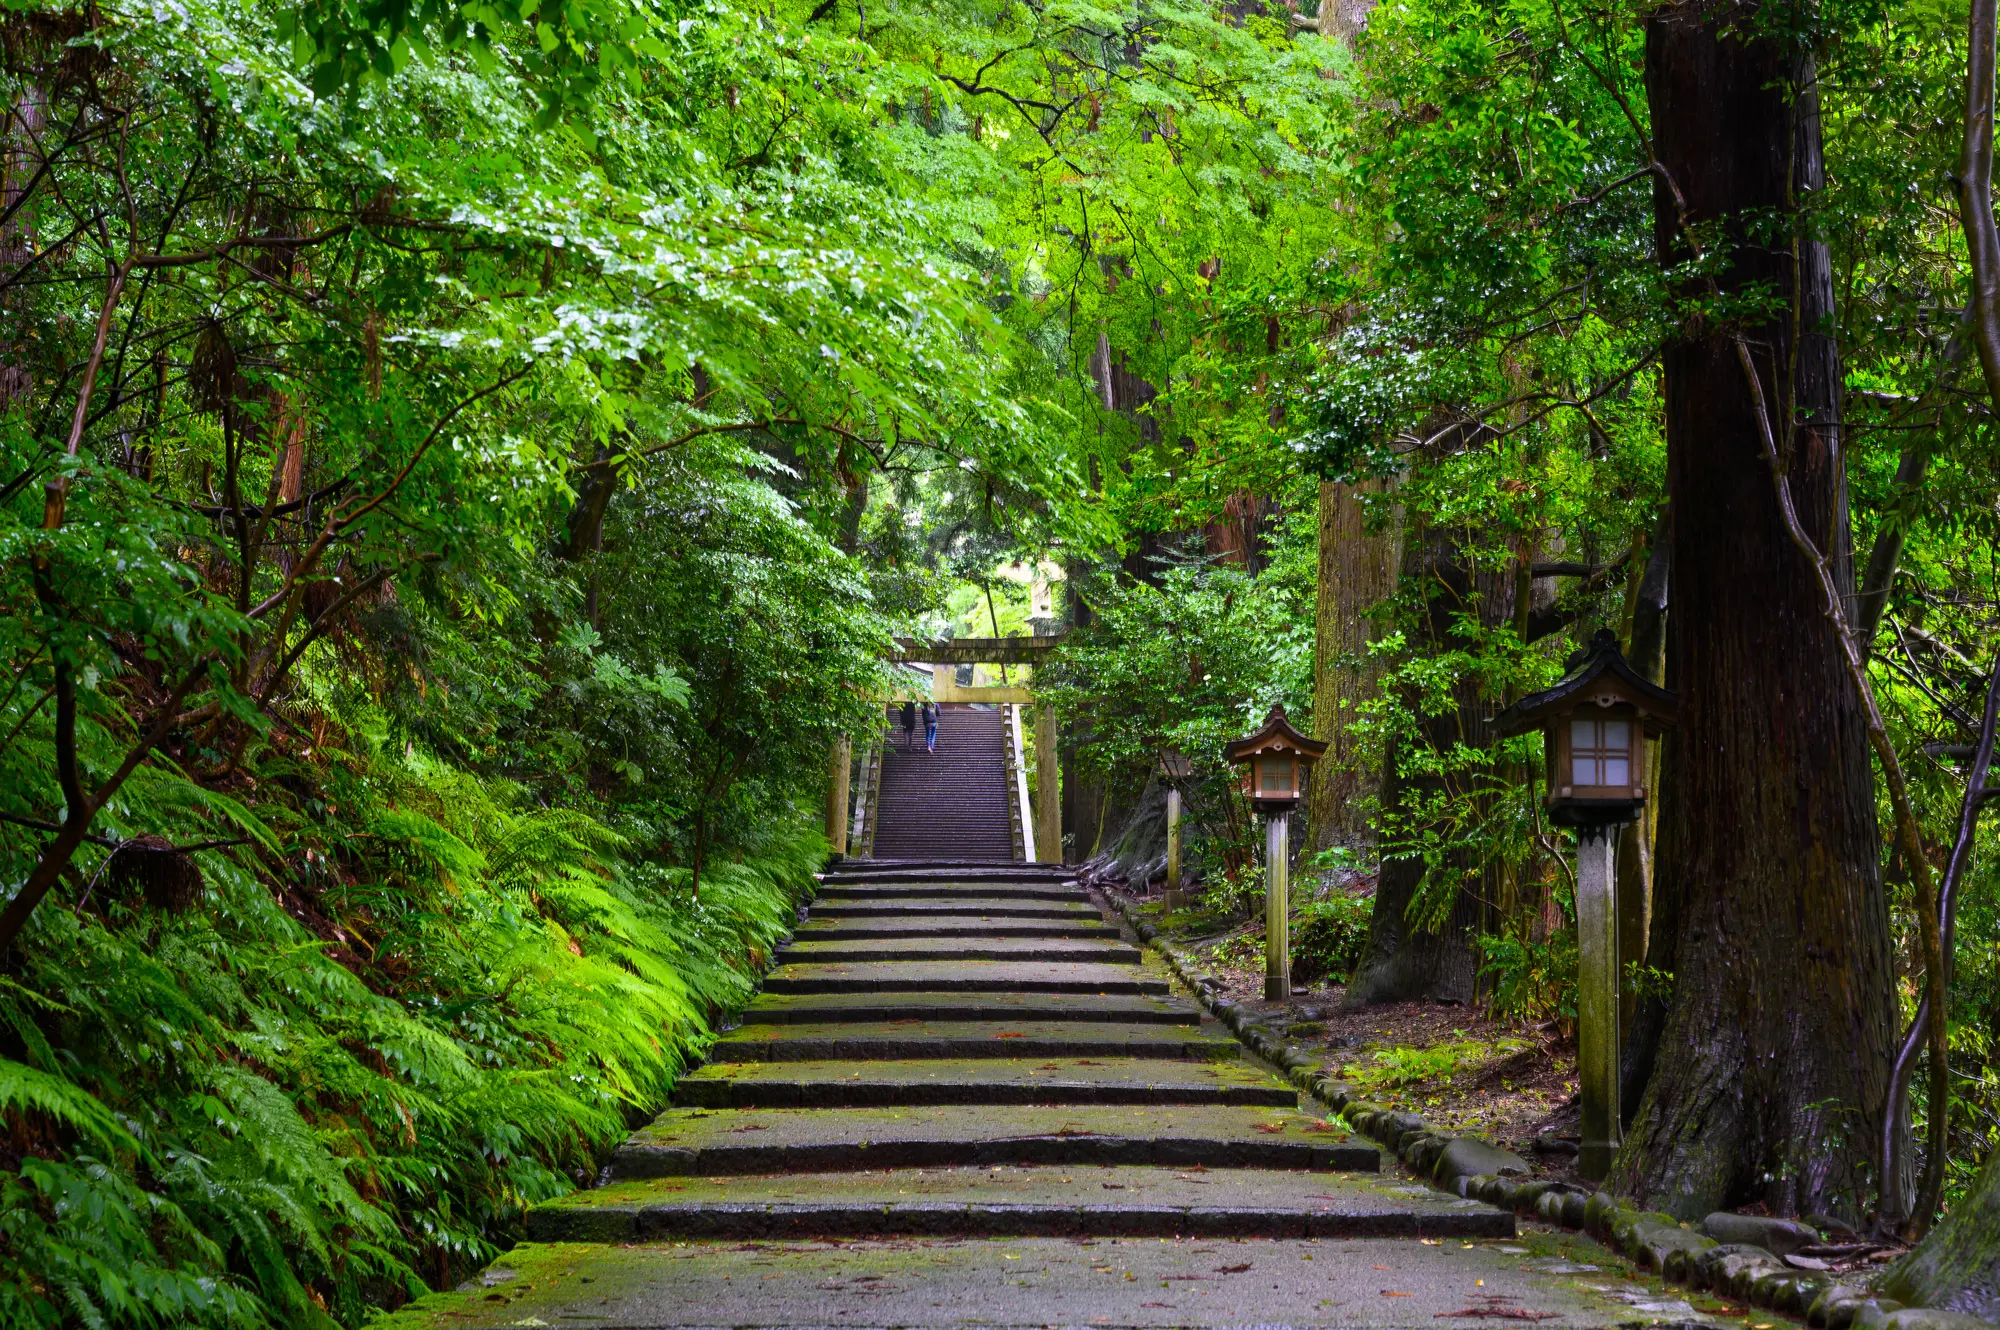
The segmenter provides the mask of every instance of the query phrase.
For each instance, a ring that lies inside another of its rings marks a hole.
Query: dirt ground
[[[1268,1026],[1287,1035],[1289,1043],[1323,1057],[1331,1073],[1364,1085],[1372,1101],[1419,1113],[1441,1128],[1481,1135],[1535,1163],[1542,1175],[1559,1178],[1572,1176],[1578,1130],[1574,1037],[1552,1026],[1520,1026],[1490,1019],[1477,1005],[1412,1002],[1345,1010],[1342,983],[1299,990],[1284,1004],[1263,1000],[1262,921],[1253,919],[1228,930],[1176,936],[1174,941],[1215,976],[1217,995],[1247,1006]],[[1144,910],[1156,911],[1159,898],[1132,897]]]
[[[1213,994],[1244,1006],[1291,1044],[1323,1059],[1331,1073],[1361,1085],[1374,1102],[1419,1113],[1441,1129],[1484,1137],[1527,1160],[1541,1177],[1584,1184],[1576,1170],[1579,1123],[1574,1035],[1554,1025],[1519,1025],[1492,1019],[1477,1005],[1412,1002],[1345,1010],[1345,985],[1325,984],[1297,991],[1283,1004],[1264,1001],[1261,919],[1209,926],[1182,914],[1168,936],[1207,973]],[[1794,1255],[1794,1265],[1841,1274],[1869,1271],[1900,1256],[1904,1247],[1830,1229],[1827,1242]],[[1144,912],[1158,919],[1160,899],[1124,893]],[[1754,1309],[1703,1307],[1703,1311],[1770,1319]],[[1741,1213],[1765,1214],[1762,1205],[1745,1205]]]

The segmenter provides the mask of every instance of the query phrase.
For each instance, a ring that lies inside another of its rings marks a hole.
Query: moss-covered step
[[[1244,1170],[1200,1174],[1163,1168],[1122,1167],[1099,1170],[1036,1168],[917,1170],[722,1179],[680,1178],[617,1183],[533,1208],[526,1218],[530,1240],[620,1242],[707,1238],[1042,1237],[1281,1238],[1389,1236],[1469,1239],[1508,1237],[1516,1231],[1512,1213],[1431,1193],[1411,1194],[1338,1174],[1305,1175]]]
[[[958,883],[939,883],[911,878],[902,882],[869,882],[829,881],[822,884],[816,898],[855,902],[924,899],[1005,899],[1034,901],[1073,902],[1083,899],[1081,891],[1073,886],[1036,882],[985,881]]]
[[[1355,1330],[1401,1330],[1522,1326],[1543,1330],[1606,1330],[1622,1323],[1717,1324],[1714,1319],[1635,1309],[1633,1297],[1651,1290],[1611,1274],[1562,1272],[1563,1265],[1525,1255],[1543,1236],[1416,1242],[1394,1238],[1260,1240],[1003,1238],[921,1242],[683,1241],[621,1245],[526,1242],[457,1290],[429,1295],[372,1325],[372,1330],[493,1330],[534,1325],[682,1330],[719,1326],[806,1328],[834,1326],[958,1327],[1085,1326],[1146,1327],[1340,1326]],[[1748,1321],[1788,1327],[1783,1318],[1757,1313]]]
[[[803,933],[781,953],[787,963],[865,963],[921,960],[944,961],[1039,961],[1137,965],[1142,953],[1135,947],[1095,940],[984,939],[945,935],[865,942],[820,942]]]
[[[1120,930],[1098,918],[1079,917],[1071,921],[1006,919],[989,916],[944,917],[933,915],[911,915],[903,918],[845,919],[816,919],[798,930],[795,941],[840,942],[891,940],[1026,939],[1120,940]]]
[[[887,864],[836,869],[823,875],[823,881],[829,884],[863,882],[911,883],[954,885],[988,883],[1015,883],[1075,886],[1074,872],[1054,871],[1034,865],[1004,864],[966,865],[927,869],[917,866],[898,867]]]
[[[1216,1105],[1174,1105],[1161,1107],[1002,1106],[751,1110],[747,1111],[669,1110],[621,1144],[611,1164],[613,1180],[689,1175],[707,1176],[1009,1165],[1145,1165],[1178,1168],[1379,1171],[1380,1148],[1339,1126],[1293,1110]]]
[[[1057,1060],[1009,1059],[921,1060],[856,1064],[851,1061],[711,1064],[683,1078],[674,1094],[676,1106],[698,1108],[785,1108],[1041,1104],[1103,1105],[1226,1104],[1296,1107],[1297,1092],[1251,1064],[1124,1058]]]
[[[1126,1057],[1232,1060],[1240,1056],[1242,1045],[1217,1022],[1209,1033],[1183,1027],[1036,1022],[1011,1020],[800,1024],[746,1024],[711,1046],[706,1058],[710,1062],[928,1059]]]
[[[794,1024],[827,1025],[846,1023],[985,1021],[1024,1021],[1046,1023],[1193,1026],[1201,1024],[1205,1016],[1195,1003],[1173,997],[1107,996],[1096,993],[977,993],[920,995],[869,992],[848,994],[762,994],[744,1014],[744,1021],[760,1025]]]
[[[933,960],[868,963],[800,963],[790,956],[763,981],[766,992],[784,994],[829,993],[1055,993],[1121,995],[1170,993],[1171,987],[1167,979],[1129,965],[1073,962],[983,961],[942,962]]]
[[[888,902],[860,902],[826,898],[813,904],[809,913],[813,919],[854,919],[899,918],[917,915],[951,918],[961,917],[1053,921],[1076,920],[1101,923],[1103,914],[1080,897],[1073,905],[1054,901],[1008,900],[1003,898],[954,896],[941,898],[933,896]]]

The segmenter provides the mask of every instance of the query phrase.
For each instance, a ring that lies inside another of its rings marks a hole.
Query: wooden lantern
[[[1495,719],[1500,734],[1511,735],[1539,727],[1545,733],[1546,804],[1552,824],[1576,827],[1599,827],[1636,820],[1647,796],[1644,740],[1664,733],[1675,724],[1677,703],[1673,694],[1651,683],[1631,669],[1619,652],[1615,635],[1600,629],[1587,649],[1571,659],[1569,672],[1552,688],[1520,699]]]
[[[1225,746],[1225,759],[1243,768],[1242,790],[1259,813],[1289,813],[1304,796],[1310,767],[1322,757],[1328,745],[1300,733],[1288,722],[1282,706],[1274,706],[1260,729]]]

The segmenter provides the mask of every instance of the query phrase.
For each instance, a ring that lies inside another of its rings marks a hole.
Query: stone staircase
[[[871,854],[888,860],[941,859],[982,862],[1008,862],[1016,859],[1014,818],[1008,781],[1007,745],[1003,714],[999,710],[949,703],[942,706],[936,752],[926,751],[920,724],[907,752],[899,723],[890,726],[882,752]]]
[[[1436,1326],[1444,1316],[1553,1320],[1551,1329],[1615,1324],[1593,1298],[1519,1263],[1514,1214],[1382,1174],[1384,1155],[1368,1141],[1319,1116],[1288,1083],[1254,1060],[1058,869],[1021,863],[853,860],[830,874],[762,994],[678,1087],[673,1105],[617,1149],[604,1184],[528,1210],[525,1242],[457,1292],[425,1298],[385,1323],[392,1330],[576,1324],[606,1327],[1176,1325]]]
[[[1374,1146],[1301,1110],[1295,1089],[1243,1055],[1240,1044],[1189,1000],[1171,994],[1167,978],[1056,869],[993,862],[854,862],[826,878],[816,904],[759,998],[678,1089],[674,1105],[616,1152],[609,1186],[531,1210],[527,1231],[538,1242],[628,1242],[694,1238],[1032,1236],[1338,1236],[1400,1234],[1504,1236],[1513,1232],[1512,1215],[1440,1196],[1385,1192],[1373,1181],[1382,1157]]]

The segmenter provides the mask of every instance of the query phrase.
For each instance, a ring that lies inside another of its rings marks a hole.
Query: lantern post
[[[1260,729],[1225,746],[1225,759],[1243,768],[1243,792],[1266,821],[1266,1000],[1282,1000],[1290,996],[1288,857],[1288,817],[1304,795],[1308,769],[1322,757],[1328,744],[1308,737],[1290,725],[1281,706],[1273,706]]]
[[[1160,757],[1160,770],[1166,785],[1166,886],[1164,908],[1168,914],[1184,907],[1185,901],[1183,891],[1181,841],[1181,784],[1191,775],[1191,763],[1187,757],[1177,752],[1169,751]]]
[[[1645,742],[1674,726],[1677,699],[1631,669],[1620,654],[1614,633],[1600,629],[1586,649],[1570,657],[1564,678],[1550,689],[1524,697],[1495,719],[1503,736],[1540,728],[1544,736],[1548,816],[1552,824],[1573,827],[1577,833],[1576,914],[1579,955],[1578,996],[1578,1068],[1582,1118],[1579,1172],[1593,1182],[1607,1175],[1621,1145],[1619,986],[1614,850],[1617,828],[1638,818],[1647,798]]]

